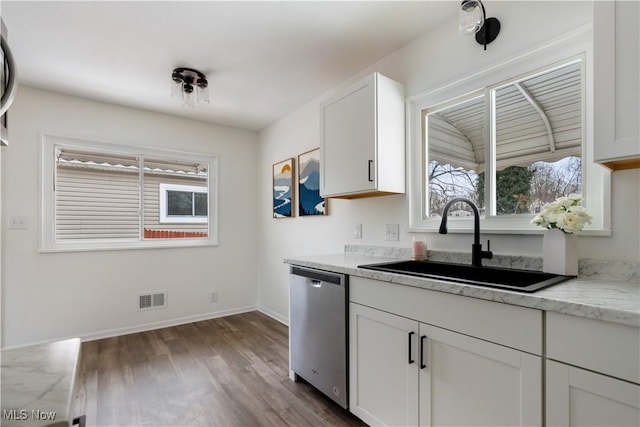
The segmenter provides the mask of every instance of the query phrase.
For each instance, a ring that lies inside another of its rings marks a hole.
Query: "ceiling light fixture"
[[[204,74],[194,69],[181,67],[173,70],[172,74],[171,97],[182,99],[182,107],[194,109],[195,105],[193,92],[195,88],[198,103],[209,103],[209,96],[208,83]]]
[[[458,30],[461,35],[468,35],[475,34],[476,41],[480,44],[484,45],[484,51],[487,45],[496,39],[500,31],[500,23],[498,19],[493,17],[486,18],[484,6],[480,0],[463,0],[460,5]]]

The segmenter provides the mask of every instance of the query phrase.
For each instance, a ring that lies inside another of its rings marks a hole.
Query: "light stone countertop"
[[[630,280],[610,279],[594,276],[587,278],[576,278],[533,293],[524,293],[456,283],[452,282],[357,268],[360,265],[407,259],[406,252],[400,251],[383,257],[375,255],[371,252],[335,254],[288,258],[284,260],[288,264],[324,270],[415,287],[532,308],[640,327],[640,283],[637,279],[637,275],[632,275]]]
[[[79,366],[81,341],[79,337],[47,344],[41,344],[1,351],[1,396],[2,416],[0,424],[4,427],[22,426],[26,427],[39,426],[69,426],[73,420],[71,412],[74,385]]]

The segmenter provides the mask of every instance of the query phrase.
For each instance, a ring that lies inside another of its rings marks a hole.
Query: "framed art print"
[[[327,215],[327,209],[326,200],[320,196],[319,186],[320,187],[319,165],[320,163],[320,148],[315,149],[298,155],[298,169],[299,173],[298,180],[298,216],[323,215]]]
[[[294,158],[290,158],[273,165],[273,218],[282,218],[293,217],[294,213],[293,204],[294,180]]]

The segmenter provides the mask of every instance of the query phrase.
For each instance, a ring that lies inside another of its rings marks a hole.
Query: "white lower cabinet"
[[[421,426],[534,426],[542,424],[542,362],[541,357],[436,327],[420,324],[420,339],[424,341],[423,356],[424,364],[420,367],[420,394],[419,417]]]
[[[546,426],[574,426],[640,426],[640,386],[632,383],[553,361],[546,361]]]
[[[418,422],[418,374],[415,359],[410,363],[409,345],[415,346],[415,336],[418,330],[418,322],[399,316],[350,302],[349,377],[350,397],[349,402],[351,412],[371,426],[385,425],[392,426],[415,426]]]
[[[350,303],[350,404],[352,412],[370,425],[421,426],[495,426],[542,425],[542,362],[540,357],[493,343],[357,304]]]
[[[358,277],[350,276],[349,370],[350,406],[352,412],[370,425],[409,426],[610,426],[640,426],[640,330],[637,326],[515,306]]]
[[[546,337],[547,346],[546,375],[546,426],[640,426],[640,329],[636,326],[627,325],[551,312],[546,315],[547,332]]]

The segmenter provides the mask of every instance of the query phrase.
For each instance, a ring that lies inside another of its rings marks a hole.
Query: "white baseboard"
[[[258,308],[254,306],[244,307],[201,314],[163,321],[147,323],[130,327],[108,330],[84,335],[80,336],[82,341],[90,341],[135,333],[176,326],[201,321],[254,311]]]
[[[169,327],[222,317],[259,310],[256,306],[247,306],[238,308],[218,311],[167,320],[136,325],[129,327],[99,331],[80,335],[64,337],[25,344],[17,346],[10,346],[2,348],[4,350],[39,344],[46,344],[62,340],[73,338],[80,338],[82,342],[102,339],[142,332]]]
[[[289,319],[286,317],[270,309],[260,305],[255,309],[260,312],[287,326],[289,326]]]

